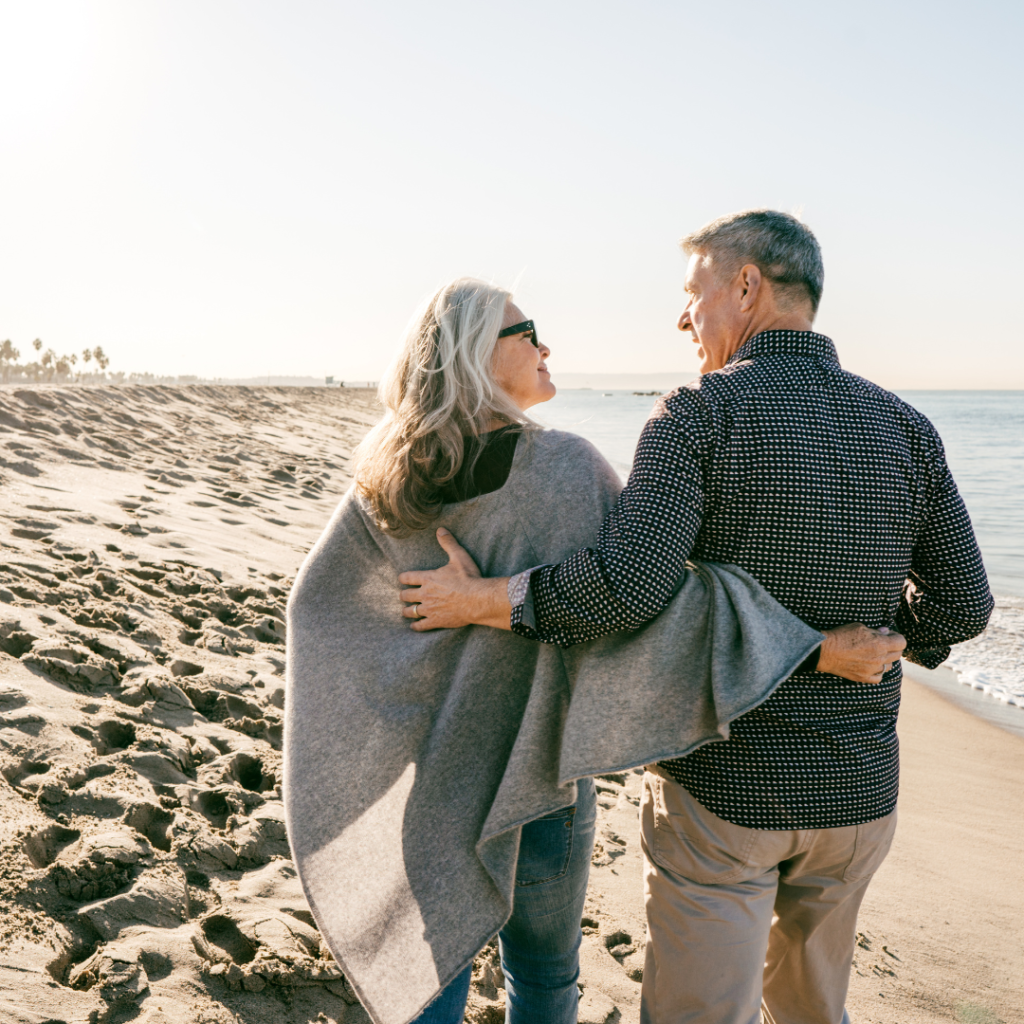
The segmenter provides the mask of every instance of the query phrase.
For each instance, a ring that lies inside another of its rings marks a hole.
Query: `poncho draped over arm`
[[[448,561],[431,528],[400,540],[378,531],[355,491],[349,490],[299,572],[289,603],[284,785],[288,832],[297,869],[320,932],[376,1024],[406,1024],[470,961],[510,917],[521,825],[575,801],[575,779],[687,754],[706,742],[728,738],[729,723],[767,698],[819,643],[822,635],[791,615],[740,568],[711,564],[691,566],[667,610],[642,628],[563,650],[485,627],[418,633],[402,618],[397,575],[404,570],[438,567]],[[509,575],[532,565],[558,562],[592,541],[622,486],[614,471],[589,443],[573,434],[547,431],[523,434],[506,484],[499,490],[445,509],[437,523],[450,529],[488,577]]]

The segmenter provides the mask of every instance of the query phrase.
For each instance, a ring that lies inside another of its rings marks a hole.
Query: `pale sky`
[[[892,388],[1024,388],[1022,142],[1024,4],[1005,2],[652,2],[327,2],[232,0],[0,0],[0,331],[26,354],[37,335],[60,353],[103,344],[115,369],[216,376],[329,373],[348,379],[379,378],[419,300],[451,276],[472,273],[511,287],[553,351],[552,373],[691,371],[697,366],[689,336],[676,332],[685,263],[678,237],[721,213],[759,205],[800,213],[823,244],[827,280],[817,328],[835,339],[845,366]]]

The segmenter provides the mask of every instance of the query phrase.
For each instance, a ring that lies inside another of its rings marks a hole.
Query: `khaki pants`
[[[726,822],[703,807],[687,790],[656,770],[645,773],[640,838],[645,859],[645,899],[648,935],[642,990],[641,1024],[773,1024],[849,1024],[844,1007],[856,935],[856,916],[870,879],[887,855],[896,825],[896,813],[865,824],[838,828],[771,831],[751,829]]]

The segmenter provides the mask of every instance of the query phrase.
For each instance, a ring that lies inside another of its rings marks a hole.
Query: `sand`
[[[318,389],[133,387],[0,389],[0,880],[0,1021],[275,1022],[366,1019],[321,945],[289,858],[279,796],[285,603],[291,578],[349,482],[346,457],[378,412],[371,392]]]
[[[1024,740],[971,715],[915,680],[928,678],[928,671],[909,665],[900,718],[902,769],[898,830],[892,851],[869,889],[859,924],[863,935],[851,987],[850,1010],[857,1022],[915,1024],[954,1020],[972,1024],[1020,1024],[1024,1019]]]
[[[354,389],[130,386],[0,389],[0,1012],[0,1023],[285,1024],[367,1021],[315,930],[290,861],[279,797],[285,603],[291,578],[350,481],[347,458],[378,412],[372,393]],[[905,755],[901,821],[894,850],[866,898],[849,1007],[857,1022],[1024,1021],[1024,891],[1020,886],[1024,741],[977,720],[920,686],[908,683],[900,730]],[[637,811],[640,775],[632,772],[600,778],[598,839],[584,925],[581,1022],[637,1022],[643,955],[643,917]],[[467,1021],[496,1023],[504,1018],[500,971],[491,948],[478,958]]]

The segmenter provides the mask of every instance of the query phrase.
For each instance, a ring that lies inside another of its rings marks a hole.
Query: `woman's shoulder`
[[[537,446],[546,453],[556,453],[589,460],[594,462],[607,463],[605,459],[591,442],[579,435],[565,431],[553,429],[542,429],[528,432],[526,436],[530,438],[530,442]]]
[[[530,430],[523,434],[521,455],[506,486],[507,502],[505,506],[525,533],[538,562],[558,562],[591,541],[605,515],[620,493],[623,484],[612,467],[589,441],[569,432],[554,430]]]
[[[555,429],[546,429],[526,432],[525,437],[533,455],[531,461],[548,473],[555,468],[562,483],[567,485],[573,475],[580,477],[583,482],[599,481],[621,489],[621,480],[611,465],[592,443],[579,435]]]

